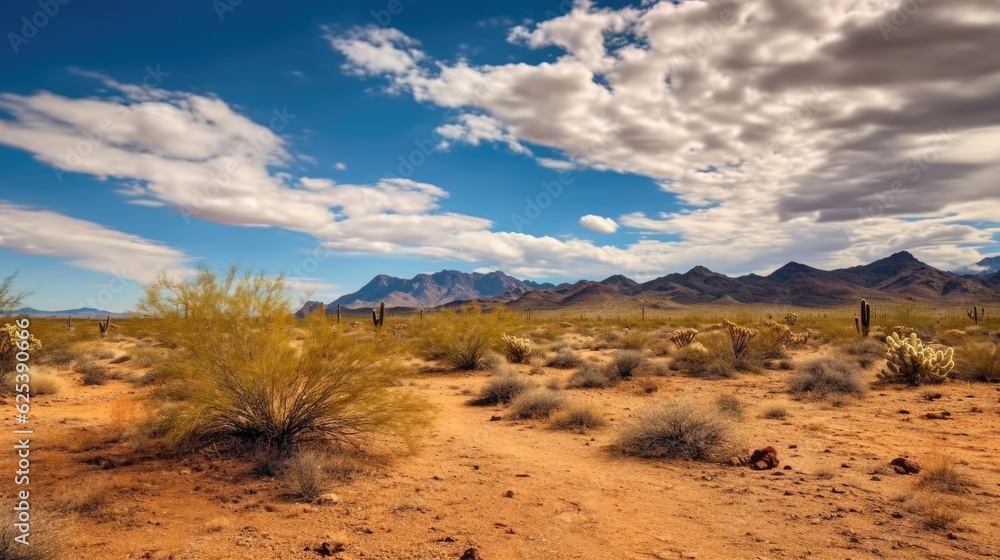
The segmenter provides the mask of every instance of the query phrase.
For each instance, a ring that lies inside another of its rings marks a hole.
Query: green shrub
[[[584,363],[581,367],[570,376],[567,382],[567,387],[572,388],[603,388],[612,386],[616,384],[619,379],[615,376],[610,375],[607,371],[592,363]]]
[[[541,387],[528,390],[521,393],[510,402],[510,410],[513,417],[520,419],[528,419],[547,418],[553,412],[562,408],[565,404],[565,397],[557,391]]]
[[[416,350],[425,358],[431,360],[439,360],[456,369],[467,370],[484,369],[488,354],[501,349],[502,333],[512,326],[509,313],[496,308],[491,313],[483,313],[481,306],[475,303],[460,310],[448,310],[427,315],[412,340]]]
[[[204,269],[189,281],[175,281],[164,276],[148,287],[138,310],[157,319],[150,328],[168,348],[176,348],[159,369],[168,379],[156,394],[163,402],[163,424],[170,442],[188,449],[215,442],[243,454],[268,447],[279,457],[286,456],[301,443],[315,441],[361,445],[369,437],[381,433],[409,440],[409,436],[429,422],[427,402],[410,393],[395,389],[401,371],[385,348],[390,343],[383,337],[365,337],[342,334],[320,315],[297,321],[291,313],[282,278],[238,273],[233,267],[224,278]],[[299,347],[292,346],[292,331],[298,325],[306,334]],[[171,399],[166,388],[177,384],[187,392],[177,400]]]
[[[589,406],[579,405],[572,405],[559,411],[552,415],[551,424],[553,428],[563,430],[576,430],[595,429],[605,426],[606,422],[602,416],[593,408]]]
[[[734,427],[731,420],[717,411],[681,401],[671,401],[656,404],[641,412],[632,424],[622,429],[614,445],[615,449],[621,454],[649,458],[673,458],[703,461],[714,461],[730,457],[734,447]]]
[[[825,358],[811,362],[790,378],[788,391],[796,396],[808,394],[815,397],[822,398],[833,395],[844,395],[863,396],[867,390],[867,384],[858,370],[853,366],[839,359],[833,358]]]
[[[517,374],[499,374],[490,378],[480,392],[477,398],[472,401],[472,405],[484,406],[509,403],[516,397],[523,392],[532,387],[532,384],[522,376]]]
[[[46,351],[42,354],[40,362],[54,366],[64,366],[69,364],[75,360],[76,358],[75,354],[69,350],[60,348],[49,351]]]

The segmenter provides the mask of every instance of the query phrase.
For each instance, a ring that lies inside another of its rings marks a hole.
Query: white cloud
[[[142,282],[152,281],[161,271],[170,274],[185,274],[191,271],[187,267],[189,258],[182,252],[162,244],[133,235],[110,229],[95,223],[44,210],[31,209],[0,200],[0,248],[24,254],[43,256],[65,260],[73,266],[111,274]]]
[[[556,61],[477,65],[463,58],[453,63],[429,58],[403,33],[384,34],[374,43],[404,51],[413,63],[400,72],[377,71],[338,46],[358,73],[381,74],[390,91],[458,112],[460,118],[437,129],[446,137],[476,145],[487,142],[542,146],[560,151],[565,159],[537,158],[542,166],[564,170],[573,165],[646,176],[683,205],[680,210],[628,214],[621,225],[672,237],[629,247],[623,255],[594,246],[595,255],[609,263],[623,257],[630,271],[667,263],[675,267],[716,262],[729,271],[767,270],[790,259],[847,266],[894,249],[910,249],[939,266],[978,260],[975,248],[995,243],[1000,192],[994,187],[1000,161],[986,146],[1000,134],[1000,113],[993,102],[1000,94],[1000,59],[976,56],[983,48],[1000,47],[1000,4],[986,0],[927,3],[884,36],[885,21],[900,21],[897,0],[833,0],[819,4],[805,0],[646,2],[637,8],[599,9],[580,1],[569,14],[510,29],[509,41],[530,49],[557,47],[564,52]],[[654,246],[672,256],[642,261]],[[481,120],[480,133],[464,122],[469,114]],[[942,147],[941,130],[952,130],[953,141]],[[982,227],[967,225],[985,212]]]
[[[347,165],[342,162],[338,162],[333,165],[334,169],[341,171],[345,170],[347,169]]]
[[[618,230],[619,226],[613,219],[590,214],[588,214],[579,218],[579,224],[587,229],[596,232],[609,234],[614,233]]]

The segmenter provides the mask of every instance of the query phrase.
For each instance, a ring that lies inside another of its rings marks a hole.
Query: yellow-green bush
[[[179,281],[163,277],[148,287],[138,309],[157,320],[151,331],[169,347],[174,347],[162,369],[169,378],[183,382],[188,392],[172,402],[164,402],[160,412],[160,431],[176,444],[197,445],[215,441],[237,444],[237,450],[251,450],[266,447],[285,457],[298,443],[316,440],[359,444],[371,435],[380,434],[408,437],[429,421],[426,402],[409,393],[394,389],[401,372],[379,338],[364,338],[340,334],[330,321],[319,315],[297,322],[291,311],[282,279],[250,274],[238,275],[234,267],[223,277],[205,269],[189,280]],[[299,325],[306,331],[302,341],[293,341],[292,331]]]

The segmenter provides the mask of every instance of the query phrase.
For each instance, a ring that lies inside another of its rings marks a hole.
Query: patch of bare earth
[[[35,505],[56,511],[69,524],[65,559],[303,559],[329,556],[346,559],[460,558],[471,548],[479,559],[734,558],[903,558],[976,559],[1000,556],[1000,528],[996,514],[1000,498],[1000,393],[995,385],[954,383],[932,388],[942,396],[928,401],[922,389],[875,387],[864,400],[847,399],[842,405],[787,399],[787,370],[740,375],[730,380],[703,381],[680,375],[653,379],[659,390],[648,394],[640,377],[607,389],[565,390],[571,401],[592,404],[608,421],[608,427],[580,433],[550,430],[545,420],[510,422],[503,407],[472,407],[465,404],[486,380],[486,373],[436,373],[419,375],[412,387],[434,402],[439,416],[417,454],[376,462],[351,481],[334,483],[322,503],[295,503],[278,479],[253,476],[248,465],[220,459],[210,451],[174,461],[134,451],[127,438],[113,437],[146,390],[115,379],[102,386],[84,386],[66,369],[64,391],[33,402],[31,490]],[[608,450],[617,428],[648,404],[679,395],[712,404],[720,394],[734,395],[746,406],[741,426],[751,447],[775,446],[782,466],[770,471],[702,463],[620,458]],[[888,463],[901,455],[923,462],[949,456],[975,485],[962,494],[940,494],[917,486],[918,475],[897,475]],[[785,419],[764,419],[761,411],[778,401],[788,409]],[[941,528],[927,526],[935,508],[954,513]],[[0,456],[0,468],[9,474],[16,470],[14,452]],[[537,379],[568,376],[572,371],[547,368]],[[11,450],[14,420],[5,414],[4,433]],[[950,411],[948,420],[930,420],[925,413]],[[127,363],[108,366],[124,372],[138,371]],[[96,509],[73,507],[95,501]]]

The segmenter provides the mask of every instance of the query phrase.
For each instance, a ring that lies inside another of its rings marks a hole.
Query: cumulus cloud
[[[170,274],[185,274],[191,271],[187,267],[189,258],[180,251],[148,239],[107,228],[98,224],[49,211],[27,208],[0,199],[0,248],[20,253],[62,259],[74,266],[115,275],[142,282],[152,281],[161,271]]]
[[[347,165],[345,163],[341,162],[337,162],[332,166],[337,170],[342,171],[347,169]]]
[[[353,73],[381,75],[390,91],[478,118],[490,126],[477,133],[461,121],[442,126],[458,140],[476,145],[486,142],[555,148],[563,159],[539,158],[539,164],[557,169],[581,166],[646,176],[681,205],[665,212],[633,212],[618,220],[623,226],[670,237],[642,245],[672,252],[674,262],[712,261],[719,247],[727,247],[726,269],[765,270],[791,258],[847,266],[894,249],[910,249],[939,266],[977,261],[976,248],[995,243],[1000,193],[995,187],[1000,161],[988,148],[1000,138],[1000,59],[978,55],[1000,45],[1000,4],[990,0],[916,3],[917,10],[903,10],[898,0],[832,0],[818,4],[807,0],[694,0],[683,2],[645,2],[619,9],[601,9],[581,0],[568,14],[512,28],[507,40],[526,49],[558,48],[564,53],[553,61],[479,65],[463,58],[454,63],[433,58],[402,32],[368,37],[352,31],[351,40],[393,47],[414,62],[401,71],[381,71],[335,43]],[[628,248],[630,258],[641,254],[637,246]]]
[[[618,230],[619,226],[613,219],[590,214],[580,217],[579,224],[582,226],[594,232],[610,234],[614,233]]]

